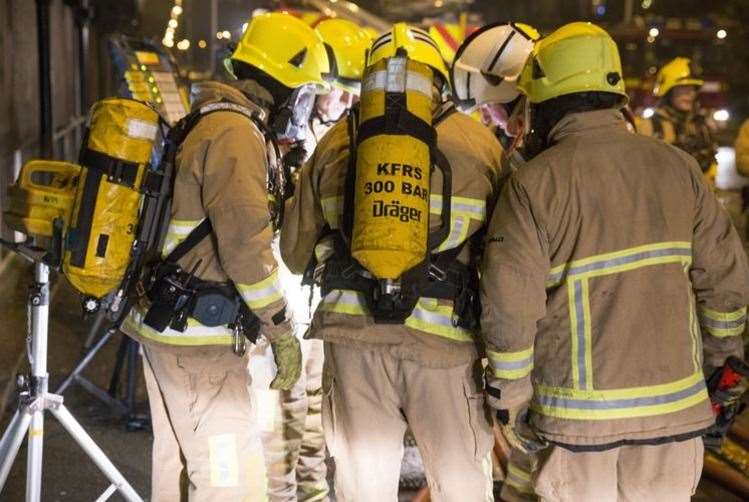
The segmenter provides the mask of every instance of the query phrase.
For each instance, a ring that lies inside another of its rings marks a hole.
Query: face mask
[[[315,87],[311,85],[306,85],[295,89],[283,105],[279,108],[272,121],[271,126],[278,139],[282,141],[294,142],[304,140],[307,130],[307,126],[315,101]]]

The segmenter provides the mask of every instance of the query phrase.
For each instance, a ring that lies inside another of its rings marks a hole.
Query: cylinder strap
[[[134,190],[139,168],[139,164],[134,162],[123,160],[95,150],[85,147],[80,153],[79,163],[89,169],[97,171],[107,176],[107,180],[111,183],[115,183]]]

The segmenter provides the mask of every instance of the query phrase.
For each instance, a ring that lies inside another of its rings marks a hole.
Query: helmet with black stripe
[[[494,103],[507,104],[517,99],[520,93],[517,87],[517,81],[527,60],[533,49],[535,43],[540,37],[539,33],[531,26],[519,23],[498,23],[485,26],[471,34],[460,46],[450,71],[450,75],[454,101],[461,111],[469,113],[481,105]]]
[[[443,85],[449,85],[449,74],[437,44],[426,31],[403,23],[396,23],[389,32],[383,34],[373,42],[367,56],[367,66],[371,65],[385,59],[395,56],[399,49],[404,49],[410,59],[430,66],[443,81]]]

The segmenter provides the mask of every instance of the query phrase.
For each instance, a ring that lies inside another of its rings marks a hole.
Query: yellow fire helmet
[[[438,46],[426,31],[403,23],[396,23],[390,31],[383,34],[373,42],[367,58],[367,67],[382,60],[393,57],[399,49],[404,49],[410,59],[428,65],[444,79],[444,85],[449,85],[449,74]]]
[[[662,67],[656,77],[656,82],[653,90],[653,94],[658,97],[663,97],[673,88],[679,86],[691,86],[702,87],[704,81],[695,77],[691,67],[691,61],[689,58],[677,57]]]
[[[314,85],[319,92],[328,92],[329,86],[322,76],[329,72],[328,58],[321,38],[315,31],[300,19],[285,13],[273,12],[262,14],[252,18],[248,26],[231,57],[231,61],[240,61],[260,70],[287,87],[292,89],[307,85]]]
[[[328,54],[330,70],[326,77],[331,85],[342,89],[355,95],[359,95],[361,86],[360,82],[364,68],[366,52],[371,44],[371,38],[360,26],[348,20],[336,18],[322,20],[316,27],[317,33],[321,36]]]
[[[582,92],[604,92],[616,94],[622,97],[622,106],[628,102],[617,45],[605,30],[589,22],[573,22],[558,29],[537,43],[520,76],[518,87],[528,98],[531,103],[539,103],[564,95]]]

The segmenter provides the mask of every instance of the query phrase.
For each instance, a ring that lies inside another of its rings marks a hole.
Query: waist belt
[[[334,289],[344,289],[353,290],[363,294],[369,311],[377,323],[403,324],[413,311],[420,297],[452,301],[455,315],[457,320],[456,326],[471,330],[478,328],[480,317],[480,304],[478,300],[478,276],[475,270],[455,260],[442,269],[432,263],[427,274],[417,270],[408,271],[412,274],[429,277],[425,280],[411,281],[406,279],[396,282],[378,279],[374,277],[352,258],[347,259],[334,256],[325,262],[321,279],[321,294],[324,296]]]

